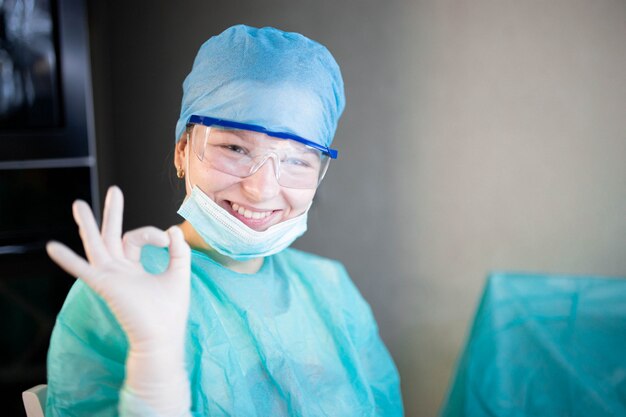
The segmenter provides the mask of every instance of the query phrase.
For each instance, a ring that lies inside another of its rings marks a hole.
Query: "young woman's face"
[[[274,163],[270,159],[258,169],[258,171],[248,177],[243,178],[225,173],[207,166],[200,161],[189,145],[188,137],[185,133],[177,144],[175,154],[175,165],[177,169],[184,169],[186,178],[186,194],[190,195],[192,186],[197,186],[209,197],[215,202],[249,227],[258,231],[263,231],[272,226],[281,222],[295,217],[305,212],[310,205],[317,189],[300,189],[284,187],[277,183]]]

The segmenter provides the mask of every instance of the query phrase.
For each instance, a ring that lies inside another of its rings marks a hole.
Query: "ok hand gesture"
[[[73,213],[84,247],[88,261],[79,256],[66,246],[57,242],[50,242],[47,246],[47,251],[52,260],[70,274],[81,279],[104,299],[126,333],[132,349],[146,351],[183,343],[189,306],[190,278],[190,249],[183,237],[182,231],[177,227],[172,227],[165,232],[154,227],[144,227],[122,234],[123,196],[119,187],[110,187],[106,197],[102,227],[99,231],[90,207],[83,201],[76,201],[73,205]],[[145,271],[140,261],[141,250],[144,245],[152,245],[169,248],[170,262],[166,271],[157,276]]]

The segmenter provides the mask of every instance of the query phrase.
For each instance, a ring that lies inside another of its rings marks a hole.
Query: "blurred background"
[[[110,184],[120,185],[126,197],[125,229],[151,224],[163,228],[183,220],[176,214],[184,188],[173,170],[174,128],[179,112],[182,83],[202,42],[232,25],[272,26],[303,34],[327,46],[341,66],[348,103],[333,144],[339,152],[319,190],[310,216],[309,231],[294,246],[342,261],[376,315],[381,333],[400,371],[406,416],[435,416],[442,404],[488,271],[501,270],[626,277],[626,3],[622,0],[506,0],[440,1],[394,0],[354,0],[184,1],[112,0],[88,2],[98,194],[101,199]]]

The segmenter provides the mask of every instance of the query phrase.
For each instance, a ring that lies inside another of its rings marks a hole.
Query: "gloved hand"
[[[157,416],[189,416],[190,400],[189,381],[185,370],[184,357],[184,345],[190,293],[190,250],[179,227],[172,227],[166,232],[153,227],[144,227],[122,234],[123,195],[118,187],[110,187],[105,202],[102,230],[100,234],[90,207],[83,201],[76,201],[73,206],[73,213],[88,258],[88,262],[61,243],[51,241],[46,248],[49,256],[67,272],[81,279],[103,298],[127,335],[129,342],[129,351],[126,364],[126,377],[122,402],[141,404],[136,407],[129,404],[129,408],[141,409]],[[145,271],[140,261],[141,248],[147,244],[169,248],[170,262],[166,271],[157,276]]]

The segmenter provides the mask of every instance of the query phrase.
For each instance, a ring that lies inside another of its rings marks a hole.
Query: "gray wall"
[[[94,1],[91,5],[93,63],[101,185],[119,184],[127,194],[126,228],[150,224],[164,227],[180,221],[175,212],[182,198],[171,165],[174,123],[178,115],[182,81],[201,42],[233,24],[270,25],[302,33],[327,45],[340,63],[346,84],[347,106],[334,142],[340,152],[319,192],[307,235],[296,243],[298,247],[343,261],[377,316],[383,337],[400,368],[407,416],[434,416],[439,408],[487,272],[493,269],[626,276],[626,2],[619,0],[475,1],[185,1]]]

